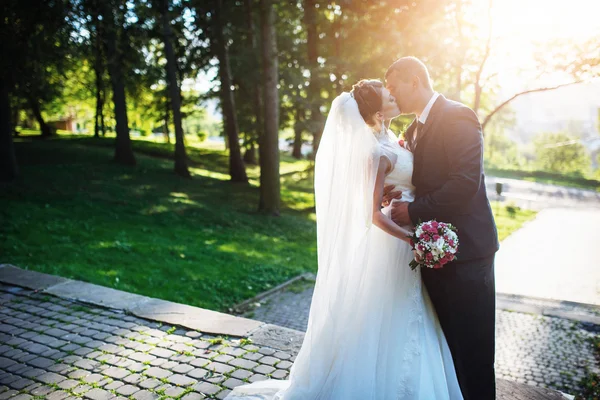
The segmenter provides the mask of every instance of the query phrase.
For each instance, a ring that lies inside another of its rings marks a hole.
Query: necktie
[[[424,124],[419,121],[417,121],[417,125],[413,133],[413,146],[412,144],[413,152],[416,148],[419,134],[423,131],[423,128]]]

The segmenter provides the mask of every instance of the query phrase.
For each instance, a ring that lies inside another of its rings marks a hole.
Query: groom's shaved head
[[[388,80],[388,78],[393,72],[395,77],[400,79],[404,82],[408,82],[415,76],[417,76],[424,87],[428,89],[432,89],[432,86],[427,68],[424,63],[415,57],[409,56],[400,58],[391,65],[386,72],[385,79]]]

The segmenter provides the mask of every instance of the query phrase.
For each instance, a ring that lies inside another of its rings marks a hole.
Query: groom
[[[413,183],[416,187],[416,199],[413,203],[395,202],[391,218],[399,225],[415,225],[420,221],[436,220],[451,223],[458,229],[459,249],[457,260],[439,269],[422,269],[422,277],[437,314],[452,354],[464,400],[495,400],[494,348],[495,344],[495,308],[494,257],[499,245],[495,223],[486,193],[483,170],[483,141],[480,123],[474,112],[463,104],[447,99],[433,90],[426,66],[415,57],[403,57],[394,62],[386,72],[386,86],[395,98],[402,114],[415,114],[416,118],[404,133],[407,143],[414,156]],[[386,188],[385,202],[400,197],[400,193],[391,192]]]

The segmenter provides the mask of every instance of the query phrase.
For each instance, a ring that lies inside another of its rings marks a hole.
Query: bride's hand
[[[402,198],[402,192],[400,191],[393,191],[395,187],[394,185],[385,185],[384,188],[382,206],[387,207],[394,199],[398,199],[398,200]]]
[[[422,261],[421,258],[416,251],[417,250],[413,250],[414,260],[419,263]]]

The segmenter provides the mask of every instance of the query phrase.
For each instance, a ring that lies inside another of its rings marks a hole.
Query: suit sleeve
[[[449,124],[445,128],[441,139],[444,143],[445,155],[448,161],[449,172],[447,181],[439,188],[423,196],[417,198],[413,203],[409,204],[408,211],[413,224],[417,223],[428,215],[437,214],[454,214],[462,212],[479,190],[483,169],[483,141],[480,124],[473,111],[465,107],[456,111]]]

